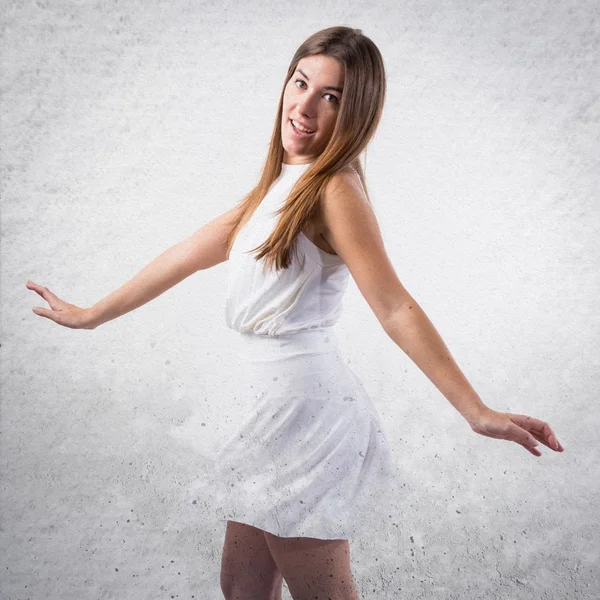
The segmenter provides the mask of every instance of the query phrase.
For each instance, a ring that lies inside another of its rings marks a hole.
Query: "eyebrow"
[[[343,89],[338,87],[332,86],[324,86],[323,89],[329,90],[333,90],[342,93]],[[297,70],[302,76],[306,78],[307,81],[309,81],[309,77],[301,70],[298,67]]]

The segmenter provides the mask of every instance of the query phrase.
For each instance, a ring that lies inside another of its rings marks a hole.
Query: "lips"
[[[310,133],[305,132],[295,127],[292,119],[290,119],[290,123],[295,134],[302,137],[307,137],[312,135],[316,132],[314,130]]]

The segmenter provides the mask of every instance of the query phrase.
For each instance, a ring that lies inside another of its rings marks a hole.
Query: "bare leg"
[[[271,554],[265,539],[265,532],[250,525],[228,520],[222,556],[220,583],[226,600],[282,600],[282,576]]]
[[[349,545],[348,540],[326,540],[314,538],[283,538],[265,532],[265,537],[273,558],[285,580],[294,600],[313,600],[317,598],[324,600],[360,600],[351,571]]]

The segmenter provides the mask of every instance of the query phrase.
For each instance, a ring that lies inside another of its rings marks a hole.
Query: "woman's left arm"
[[[536,447],[539,442],[560,453],[564,450],[548,423],[529,416],[495,411],[485,405],[459,368],[446,345],[425,313],[400,282],[385,250],[377,220],[361,185],[357,174],[345,171],[332,176],[320,201],[324,237],[346,264],[359,289],[388,335],[421,370],[467,421],[474,432],[489,437],[514,441],[536,456],[542,455]]]
[[[548,423],[526,415],[498,412],[486,406],[462,372],[436,329],[418,303],[411,297],[402,304],[382,321],[382,325],[387,334],[412,360],[465,419],[474,432],[489,437],[514,441],[536,456],[541,456],[541,452],[536,448],[538,441],[559,453],[564,450]]]

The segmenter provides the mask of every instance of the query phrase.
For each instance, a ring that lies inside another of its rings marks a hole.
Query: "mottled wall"
[[[24,285],[31,278],[77,306],[88,307],[127,281],[156,256],[235,204],[255,183],[265,155],[283,77],[295,48],[311,33],[334,24],[359,27],[380,47],[387,67],[389,92],[383,120],[367,156],[367,179],[390,257],[403,284],[424,308],[483,401],[496,410],[527,414],[549,421],[566,450],[536,458],[514,443],[477,436],[409,358],[386,336],[352,281],[338,330],[347,360],[370,392],[382,416],[403,485],[396,512],[386,522],[372,519],[372,537],[352,540],[352,563],[361,598],[590,599],[600,592],[597,578],[600,529],[598,524],[599,254],[599,91],[600,9],[596,0],[445,2],[430,1],[259,3],[169,1],[121,2],[13,2],[2,0],[1,255],[1,527],[0,596],[6,600],[46,599],[221,598],[218,576],[225,524],[210,516],[210,469],[215,450],[240,418],[231,399],[231,334],[222,322],[227,263],[196,274],[140,309],[91,331],[66,329],[30,311],[47,303]]]

